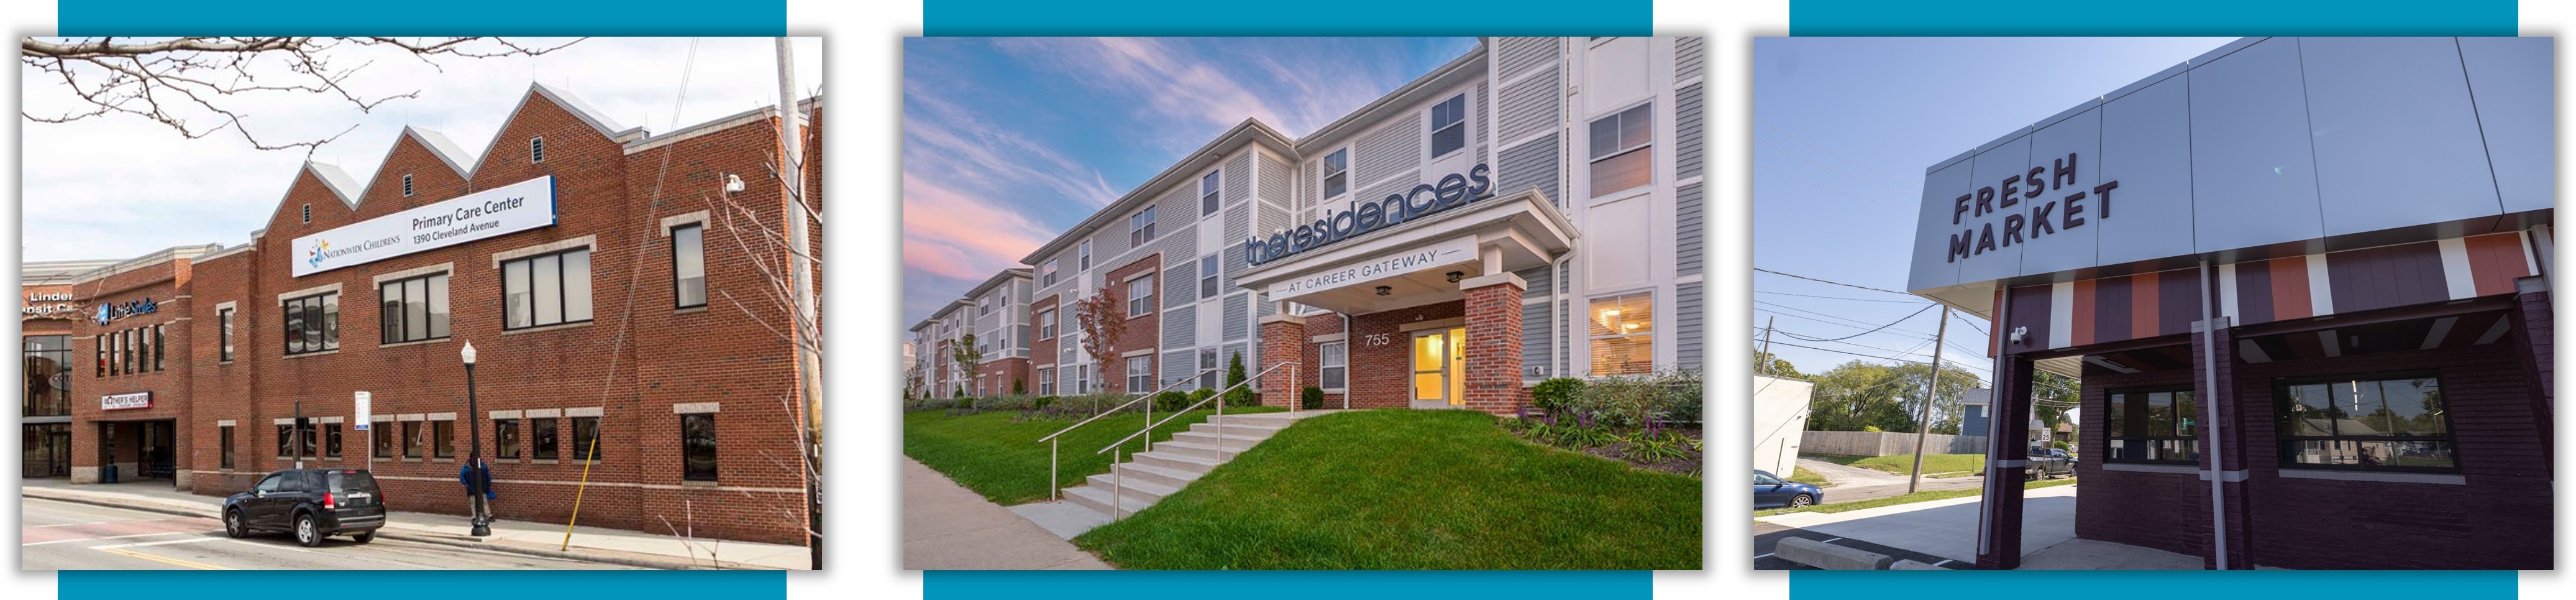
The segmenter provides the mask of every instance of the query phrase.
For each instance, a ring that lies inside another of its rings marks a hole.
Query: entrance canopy
[[[1572,225],[1539,191],[1535,189],[1481,200],[1372,233],[1369,237],[1343,241],[1272,261],[1252,268],[1236,279],[1241,287],[1264,291],[1273,301],[1290,301],[1347,314],[1363,314],[1464,298],[1458,281],[1545,266],[1570,251],[1577,233]]]

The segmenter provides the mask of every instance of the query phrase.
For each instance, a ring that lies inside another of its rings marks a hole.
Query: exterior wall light
[[[1451,271],[1446,273],[1446,280],[1451,283],[1456,283],[1462,280],[1463,276],[1463,272],[1459,271]]]
[[[1391,295],[1391,287],[1382,285],[1380,286],[1376,286],[1375,291],[1378,296],[1386,296]]]

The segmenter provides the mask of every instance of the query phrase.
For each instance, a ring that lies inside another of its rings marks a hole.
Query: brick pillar
[[[1303,361],[1308,338],[1305,333],[1305,318],[1283,312],[1260,319],[1260,369],[1268,369],[1276,365],[1297,362],[1297,366],[1287,367],[1260,378],[1257,384],[1262,405],[1284,407],[1295,406],[1302,391],[1300,383],[1314,377],[1315,369],[1313,363]]]
[[[2217,436],[2211,436],[2208,425],[2198,428],[2201,484],[2192,491],[2202,509],[2202,522],[2191,524],[2202,532],[2201,554],[2205,569],[2220,569],[2219,539],[2225,537],[2226,570],[2253,569],[2248,553],[2250,504],[2246,487],[2247,467],[2246,423],[2235,379],[2235,350],[2237,346],[2229,320],[2223,317],[2193,325],[2194,396],[2200,419],[2217,427]],[[2213,528],[2212,513],[2224,514],[2224,534]],[[2208,483],[2216,478],[2224,497],[2212,499]],[[2209,445],[2214,438],[2218,444],[2215,453]],[[2213,375],[2206,368],[2214,363],[2216,370]]]
[[[2013,570],[2020,565],[2024,507],[2023,479],[2026,471],[2026,453],[2035,362],[2026,356],[2008,355],[1999,360],[1994,372],[1996,392],[1991,399],[1989,425],[1987,473],[1980,510],[1979,543],[1977,549],[1976,568],[1982,570]]]
[[[1528,391],[1522,386],[1520,374],[1523,365],[1522,340],[1522,297],[1527,284],[1516,275],[1503,273],[1467,279],[1459,283],[1465,297],[1464,315],[1466,324],[1465,407],[1498,415],[1513,415],[1516,409],[1529,403]]]

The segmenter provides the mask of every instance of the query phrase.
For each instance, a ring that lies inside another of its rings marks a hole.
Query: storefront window
[[[28,336],[23,339],[23,362],[25,382],[22,398],[22,416],[64,416],[70,414],[69,398],[71,337],[66,335]]]
[[[495,458],[499,460],[514,460],[520,457],[520,436],[517,419],[494,419]]]
[[[2192,391],[2186,386],[2169,388],[2112,390],[2106,393],[2106,418],[2109,453],[2105,460],[2109,462],[2196,464],[2197,410]]]
[[[2281,462],[2284,468],[2305,468],[2384,471],[2458,472],[2450,418],[2437,374],[2430,372],[2279,380],[2275,385]]]
[[[689,481],[717,481],[717,458],[716,429],[714,423],[715,414],[709,413],[681,415],[681,426],[684,470],[683,479]]]
[[[533,444],[533,458],[540,460],[554,460],[558,458],[558,433],[557,420],[553,418],[530,418],[530,425]]]
[[[1598,375],[1645,374],[1653,371],[1653,313],[1651,292],[1638,292],[1590,300],[1590,338],[1591,374]]]
[[[599,460],[605,449],[600,447],[599,417],[571,417],[573,450],[577,456],[593,461]]]

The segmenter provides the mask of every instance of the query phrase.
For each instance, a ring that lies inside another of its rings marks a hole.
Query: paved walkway
[[[1836,513],[1807,512],[1755,517],[1758,521],[1874,543],[1973,564],[1976,557],[1976,535],[1981,497],[1969,497],[1913,503]],[[2025,556],[2073,539],[2077,484],[2028,490],[2026,494],[2022,547]]]
[[[564,524],[508,520],[493,521],[490,537],[479,539],[468,536],[469,520],[461,515],[391,511],[379,535],[387,538],[650,568],[673,569],[701,568],[805,570],[811,563],[806,547],[708,539],[689,540],[667,535],[594,527],[575,527],[567,550],[558,550],[565,540]],[[22,496],[218,519],[223,498],[173,489],[167,480],[109,484],[74,485],[63,479],[22,480]]]
[[[1015,570],[1110,569],[1107,564],[1033,522],[957,484],[944,475],[908,457],[903,466],[903,568],[907,570]]]

